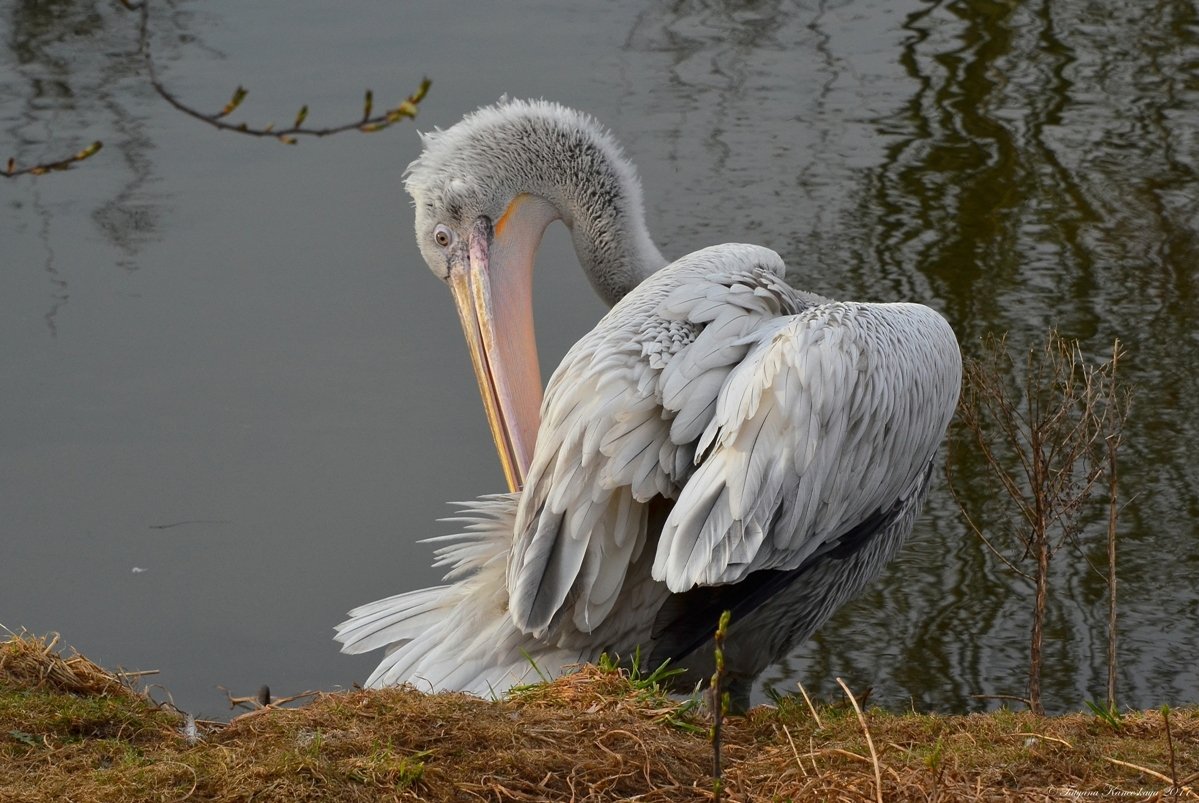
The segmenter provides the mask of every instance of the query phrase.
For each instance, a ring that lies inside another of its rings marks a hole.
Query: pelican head
[[[549,224],[560,219],[570,228],[575,248],[594,288],[610,306],[665,262],[646,233],[639,180],[613,138],[589,116],[545,101],[504,101],[473,112],[451,128],[423,135],[423,154],[408,167],[405,186],[414,201],[417,243],[430,270],[450,287],[468,345],[490,427],[510,490],[520,489],[531,460],[537,432],[542,389],[532,315],[532,275],[536,251]]]

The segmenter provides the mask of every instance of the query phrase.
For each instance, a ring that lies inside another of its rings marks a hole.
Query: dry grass
[[[593,800],[696,801],[712,799],[711,752],[702,717],[620,674],[591,667],[549,684],[528,688],[500,703],[451,694],[431,696],[409,689],[319,695],[301,709],[258,709],[225,725],[201,725],[200,739],[191,744],[182,734],[183,718],[134,691],[119,677],[76,655],[63,657],[44,639],[16,635],[0,645],[0,801],[126,801]],[[1012,712],[952,717],[867,711],[862,718],[845,702],[810,708],[799,698],[726,720],[723,741],[726,800],[1061,800],[1088,791],[1104,796],[1138,790],[1171,794],[1170,746],[1161,712],[1127,713],[1117,728],[1083,713],[1054,719]],[[1193,798],[1199,764],[1199,710],[1170,712],[1171,738],[1182,799]]]

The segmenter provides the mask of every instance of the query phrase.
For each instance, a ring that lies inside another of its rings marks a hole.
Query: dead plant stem
[[[882,783],[881,772],[877,754],[865,717],[856,699],[841,677],[837,677],[836,681],[844,691],[856,713],[859,722],[863,731],[871,757],[875,778],[877,803],[883,803]]]

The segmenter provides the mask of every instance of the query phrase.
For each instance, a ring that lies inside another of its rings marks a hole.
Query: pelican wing
[[[835,303],[797,293],[782,283],[783,264],[773,252],[753,246],[723,245],[696,252],[659,271],[623,300],[569,352],[547,387],[537,445],[517,514],[515,538],[507,569],[511,616],[519,630],[541,636],[569,621],[579,630],[592,633],[613,609],[630,568],[648,546],[653,557],[652,576],[677,593],[701,585],[732,583],[759,569],[790,570],[837,545],[864,523],[911,496],[944,433],[960,384],[960,357],[952,331],[936,312],[920,305]],[[656,497],[678,500],[653,544],[646,505]]]
[[[591,633],[612,610],[628,572],[647,544],[648,503],[656,497],[675,498],[694,469],[694,446],[714,412],[721,386],[754,344],[750,335],[767,321],[794,310],[795,295],[782,280],[784,265],[776,253],[760,247],[730,244],[697,251],[658,272],[620,302],[602,321],[572,348],[548,383],[536,447],[519,508],[508,572],[511,615],[519,629],[543,635],[568,613],[575,627]]]
[[[863,525],[913,495],[937,449],[954,408],[960,383],[960,356],[952,330],[939,314],[919,304],[829,303],[767,323],[754,333],[751,352],[728,376],[697,446],[699,466],[682,490],[659,538],[652,575],[677,593],[696,586],[735,583],[754,571],[765,569],[790,570],[837,546]]]

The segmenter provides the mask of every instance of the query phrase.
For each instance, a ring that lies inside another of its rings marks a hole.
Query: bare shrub
[[[1031,585],[1034,591],[1031,617],[1027,698],[1022,698],[1036,714],[1043,713],[1041,682],[1043,633],[1048,605],[1051,560],[1063,545],[1078,542],[1095,491],[1107,483],[1107,567],[1104,573],[1109,591],[1108,644],[1108,706],[1115,706],[1116,576],[1116,537],[1119,511],[1117,458],[1131,397],[1116,373],[1123,353],[1119,340],[1114,342],[1111,359],[1097,364],[1086,361],[1077,342],[1051,331],[1042,345],[1029,349],[1021,360],[1002,337],[985,337],[979,356],[964,359],[963,388],[951,437],[954,446],[946,467],[949,486],[972,532],[1007,569]],[[951,455],[962,448],[976,450],[986,470],[987,493],[967,495]],[[969,500],[996,500],[1007,525],[997,526],[985,523],[980,505]]]

